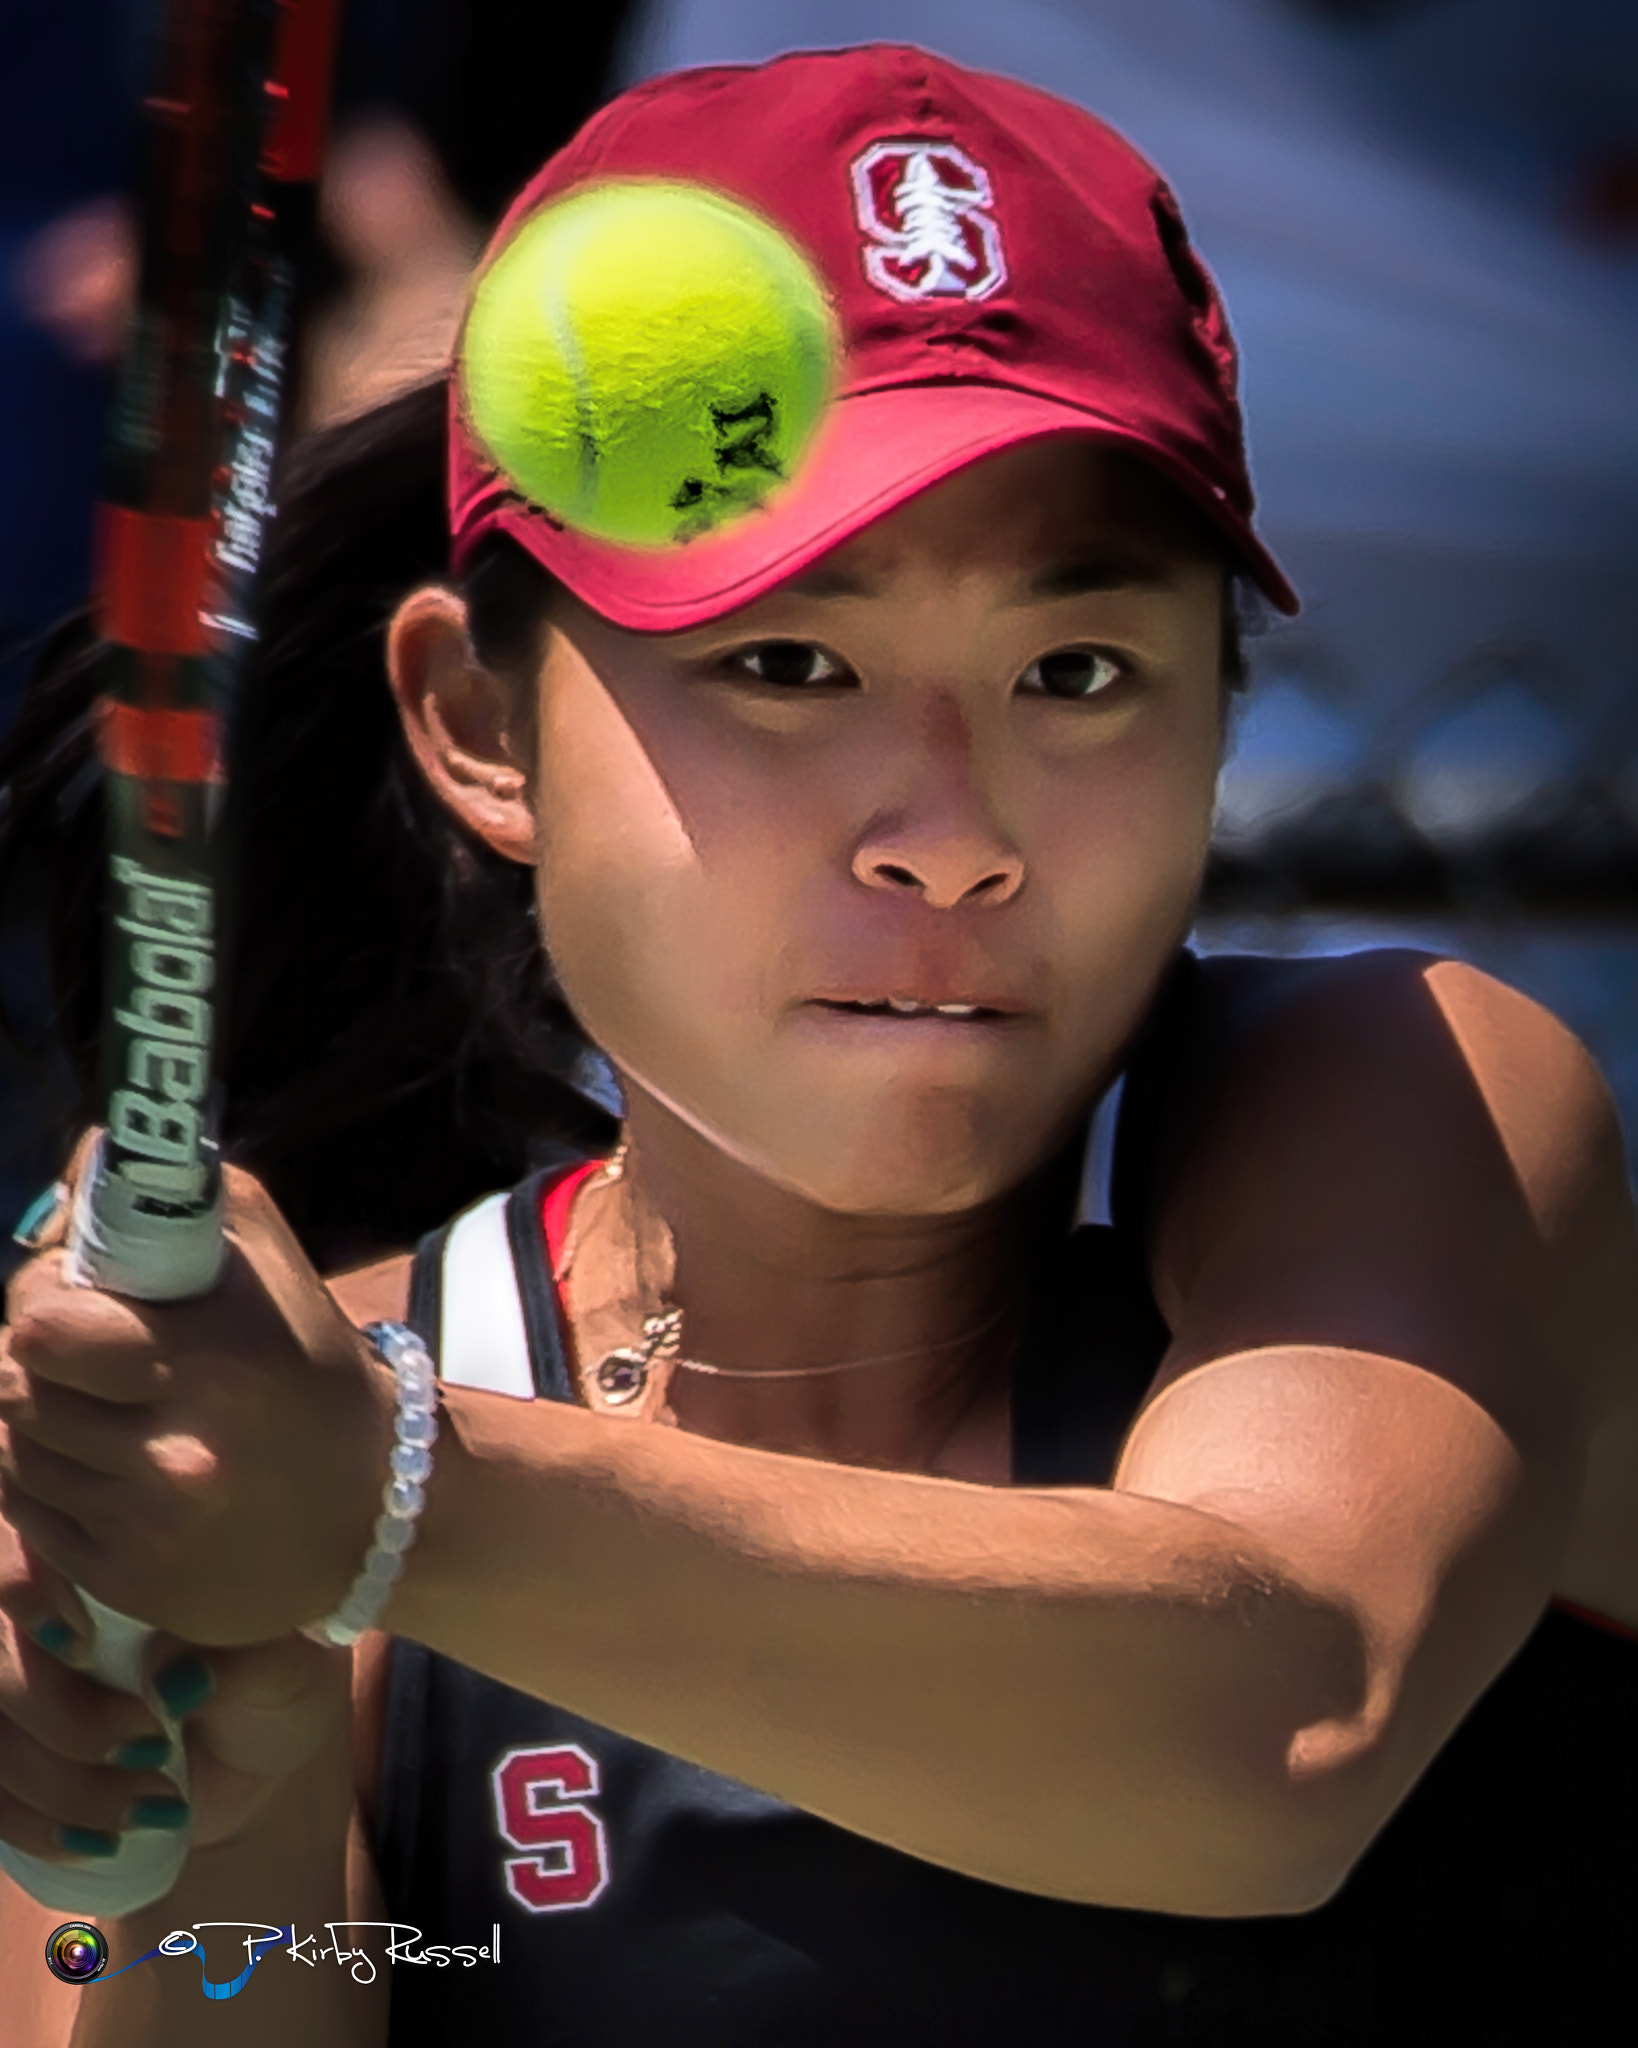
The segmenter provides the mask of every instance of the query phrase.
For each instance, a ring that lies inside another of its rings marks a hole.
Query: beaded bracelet
[[[383,1511],[374,1525],[373,1542],[362,1569],[336,1612],[301,1629],[311,1639],[335,1647],[349,1647],[377,1621],[403,1568],[403,1555],[415,1539],[414,1523],[425,1503],[424,1485],[432,1470],[432,1448],[437,1436],[435,1369],[429,1353],[417,1334],[403,1323],[382,1321],[366,1325],[362,1334],[396,1375],[398,1401],[390,1478],[383,1490]]]

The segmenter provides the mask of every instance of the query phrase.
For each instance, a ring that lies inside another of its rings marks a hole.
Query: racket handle
[[[188,1207],[156,1205],[148,1192],[109,1164],[107,1134],[100,1136],[78,1184],[69,1234],[69,1273],[73,1281],[138,1300],[154,1302],[182,1301],[210,1292],[220,1278],[224,1257],[221,1179],[213,1175],[213,1192],[205,1201]]]
[[[219,1276],[223,1258],[222,1207],[219,1182],[213,1199],[196,1210],[166,1214],[141,1205],[141,1191],[107,1165],[105,1137],[101,1138],[79,1181],[69,1235],[69,1271],[77,1282],[148,1301],[182,1300],[209,1291]],[[30,1856],[0,1841],[0,1865],[43,1906],[85,1914],[118,1915],[157,1901],[173,1889],[190,1846],[186,1831],[136,1830],[121,1835],[115,1856],[62,1863]],[[140,1696],[143,1652],[152,1630],[83,1593],[79,1596],[95,1629],[86,1673],[114,1689]],[[162,1717],[175,1761],[164,1773],[186,1797],[185,1756],[177,1724]]]
[[[149,1829],[125,1832],[113,1857],[60,1862],[34,1857],[0,1841],[0,1866],[43,1906],[88,1917],[116,1917],[160,1900],[174,1888],[190,1850],[187,1832]],[[117,1690],[138,1695],[144,1646],[152,1632],[146,1624],[119,1614],[83,1592],[80,1597],[95,1630],[87,1674]],[[178,1724],[162,1715],[161,1722],[171,1740],[173,1762],[164,1772],[185,1798],[187,1790],[186,1762]]]

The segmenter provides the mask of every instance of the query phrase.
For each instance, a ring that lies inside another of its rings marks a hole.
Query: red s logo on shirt
[[[494,1769],[492,1783],[499,1831],[515,1850],[530,1852],[504,1863],[509,1893],[530,1911],[540,1913],[589,1907],[601,1894],[609,1882],[606,1830],[601,1816],[581,1801],[598,1795],[599,1775],[596,1759],[575,1743],[548,1748],[511,1750]]]

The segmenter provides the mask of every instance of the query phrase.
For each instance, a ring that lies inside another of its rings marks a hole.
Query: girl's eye
[[[1124,678],[1128,671],[1115,656],[1094,648],[1065,648],[1042,656],[1028,666],[1020,679],[1020,686],[1026,690],[1061,699],[1087,699],[1099,694]]]
[[[766,685],[799,689],[840,682],[848,673],[835,659],[813,644],[790,641],[769,641],[736,650],[727,657],[727,666]]]

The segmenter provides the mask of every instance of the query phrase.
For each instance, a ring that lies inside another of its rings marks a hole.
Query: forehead
[[[935,568],[944,576],[996,574],[1010,581],[1053,573],[1058,565],[1080,564],[1093,575],[1102,564],[1110,582],[1168,582],[1186,568],[1221,562],[1225,550],[1206,521],[1175,487],[1137,458],[1079,435],[1054,435],[977,460],[864,529],[780,588],[797,597],[859,594],[918,569]]]

